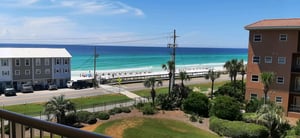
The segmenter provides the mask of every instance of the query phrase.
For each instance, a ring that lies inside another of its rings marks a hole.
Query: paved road
[[[91,96],[107,94],[112,93],[101,88],[93,89],[95,88],[89,88],[85,89],[77,90],[66,88],[65,89],[61,89],[52,91],[47,90],[39,91],[34,91],[34,93],[17,93],[17,96],[13,96],[7,97],[2,94],[0,97],[0,104],[1,106],[6,105],[10,105],[21,104],[39,102],[43,102],[47,101],[53,97],[53,96],[57,96],[62,95],[62,94],[66,96],[66,98],[74,98]]]

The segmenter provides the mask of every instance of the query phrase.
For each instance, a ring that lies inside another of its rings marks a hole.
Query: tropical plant
[[[217,96],[212,102],[212,103],[209,114],[211,116],[215,116],[219,118],[233,121],[234,120],[241,120],[242,118],[242,114],[240,111],[240,104],[238,101],[231,97],[227,96]]]
[[[211,84],[211,99],[213,99],[213,95],[214,83],[215,80],[220,77],[220,72],[216,72],[211,69],[210,69],[206,75],[205,74],[205,79],[210,79],[212,83]]]
[[[169,79],[169,91],[168,92],[170,96],[171,92],[171,91],[173,87],[175,81],[173,80],[172,79],[172,73],[175,68],[175,63],[172,61],[168,61],[167,64],[162,64],[162,69],[167,70],[165,71],[169,71],[169,75],[168,73]],[[175,80],[175,77],[174,78]]]
[[[200,116],[204,116],[207,117],[208,115],[209,105],[209,101],[207,97],[203,93],[199,93],[194,92],[190,93],[188,97],[184,100],[183,104],[183,108],[185,112],[193,114],[196,114]]]
[[[224,96],[226,95],[234,98],[240,102],[244,102],[245,94],[244,87],[242,87],[243,82],[241,80],[237,80],[239,81],[236,81],[236,83],[230,82],[228,82],[221,86],[214,92],[214,96],[218,96],[220,95]]]
[[[260,76],[261,80],[262,84],[263,82],[264,89],[263,87],[264,97],[264,104],[268,103],[267,102],[267,95],[271,85],[272,84],[274,80],[274,76],[275,76],[273,72],[262,72]]]
[[[146,79],[144,83],[144,86],[148,88],[151,88],[151,91],[150,91],[152,99],[153,106],[156,104],[154,104],[155,102],[156,92],[154,88],[156,87],[154,86],[160,86],[162,85],[162,81],[160,80],[156,80],[156,79],[155,77],[151,77],[151,78]]]
[[[181,85],[184,86],[184,83],[182,82],[190,80],[190,78],[188,74],[186,73],[188,72],[183,71],[185,72],[181,72],[179,73],[179,77],[181,81]]]
[[[238,59],[231,59],[233,60],[228,60],[230,61],[225,62],[224,67],[229,73],[230,79],[231,77],[231,82],[233,81],[235,84],[236,80],[237,74],[241,69],[243,66],[243,60],[238,61]]]
[[[242,86],[242,91],[244,94],[244,85],[245,87],[244,82],[244,77],[246,74],[247,69],[247,65],[244,64],[243,60],[241,60],[242,64],[240,69],[240,73],[242,76],[242,83],[243,81]]]
[[[65,124],[66,113],[71,112],[76,112],[75,104],[69,100],[67,98],[66,100],[64,95],[59,95],[61,96],[55,96],[51,99],[45,105],[44,113],[47,115],[48,119],[48,120],[52,118],[56,118],[57,119],[57,123]],[[52,116],[53,115],[55,116]]]
[[[261,106],[261,107],[257,112],[257,123],[265,125],[268,129],[269,133],[272,138],[278,138],[284,135],[285,135],[286,130],[290,129],[290,127],[287,121],[284,119],[283,114],[283,109],[280,105],[274,104],[265,104]]]

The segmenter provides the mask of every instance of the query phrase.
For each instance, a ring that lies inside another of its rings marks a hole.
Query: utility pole
[[[94,48],[94,76],[93,85],[95,90],[98,85],[97,81],[96,68],[96,60],[99,55],[96,53],[96,45]]]
[[[171,60],[173,61],[174,65],[174,67],[172,71],[172,75],[171,79],[172,79],[171,83],[172,81],[171,86],[171,90],[172,90],[175,83],[175,79],[176,65],[175,59],[176,53],[176,48],[177,46],[176,41],[176,37],[179,37],[177,36],[176,35],[176,31],[174,28],[173,37],[173,44],[168,44],[168,48],[172,48]]]

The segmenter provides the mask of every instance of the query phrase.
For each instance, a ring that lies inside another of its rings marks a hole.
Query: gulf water
[[[97,70],[123,70],[138,69],[157,70],[161,69],[161,65],[166,63],[170,60],[172,49],[165,47],[141,47],[119,46],[102,46],[80,45],[62,45],[28,44],[0,44],[0,47],[17,47],[26,48],[24,47],[43,48],[45,47],[50,48],[66,48],[71,55],[72,55],[71,64],[72,71],[94,70],[94,49],[96,46],[96,52],[99,56],[96,58]],[[227,48],[195,48],[178,47],[176,50],[176,66],[180,67],[191,66],[211,67],[212,66],[223,66],[226,61],[233,59],[242,59],[247,63],[247,49]]]

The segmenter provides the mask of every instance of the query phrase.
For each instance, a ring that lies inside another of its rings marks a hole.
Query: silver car
[[[24,93],[28,93],[33,92],[33,87],[31,85],[27,84],[22,84],[21,91]]]

